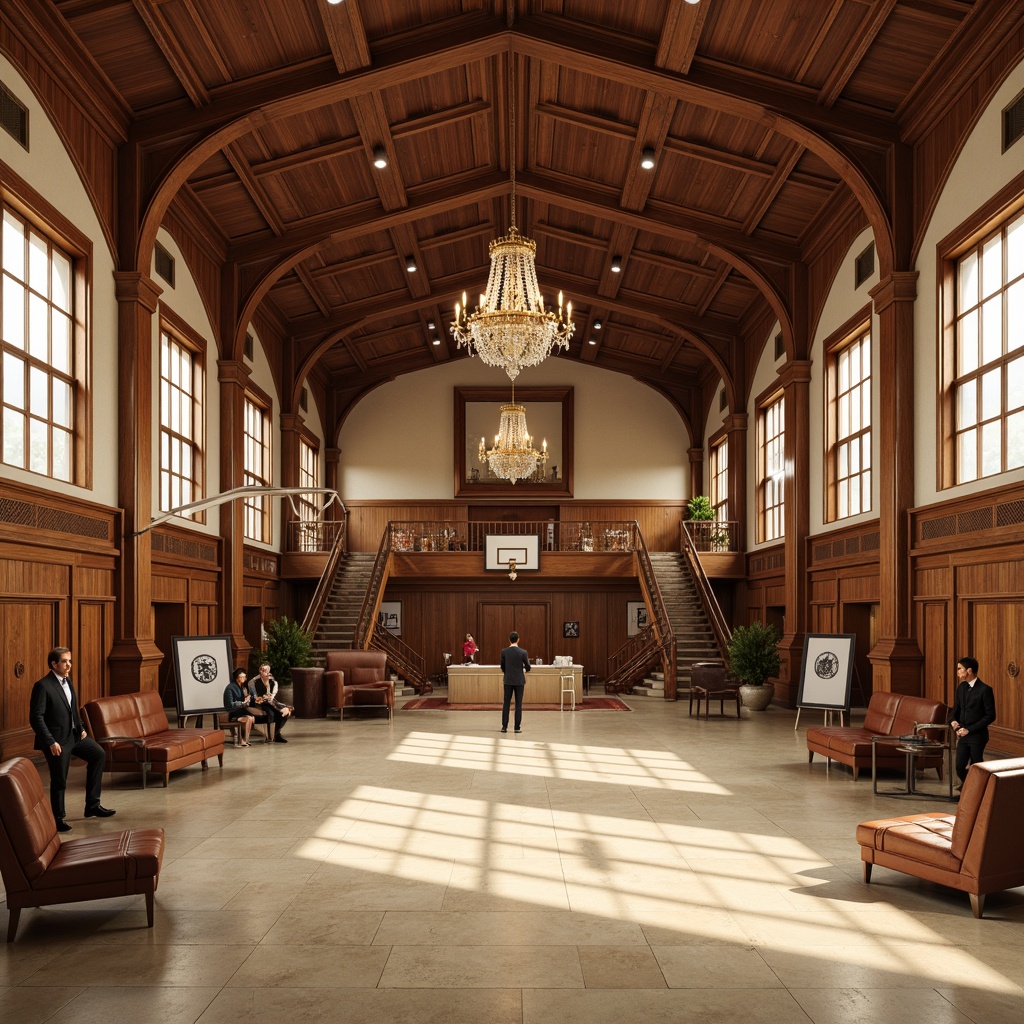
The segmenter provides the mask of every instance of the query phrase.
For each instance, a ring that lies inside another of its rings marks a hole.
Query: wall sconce
[[[511,581],[515,581],[517,577],[516,568],[516,562],[514,558],[510,558],[508,563],[509,569],[508,576]]]

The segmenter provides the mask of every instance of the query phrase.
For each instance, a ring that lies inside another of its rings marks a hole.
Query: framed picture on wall
[[[378,614],[378,624],[396,636],[401,636],[402,630],[402,603],[398,601],[382,601]]]
[[[180,716],[210,713],[224,710],[223,693],[230,681],[233,668],[230,641],[228,635],[215,635],[196,637],[171,637],[172,644],[178,712]]]
[[[632,601],[627,603],[627,610],[628,614],[627,625],[627,636],[634,636],[638,634],[649,625],[649,620],[646,606],[643,601]]]
[[[580,625],[579,621],[565,621],[563,624],[563,638],[580,638]]]

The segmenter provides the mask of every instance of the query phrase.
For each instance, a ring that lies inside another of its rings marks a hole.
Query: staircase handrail
[[[632,525],[632,544],[637,575],[647,606],[651,609],[658,650],[662,653],[666,699],[674,699],[676,688],[676,642],[671,622],[639,523],[634,521]]]
[[[375,621],[369,647],[386,653],[389,664],[411,684],[419,695],[432,689],[427,681],[425,658],[384,626]]]
[[[728,653],[728,645],[731,638],[731,630],[719,605],[707,576],[701,563],[691,536],[685,525],[681,532],[684,539],[683,552],[691,569],[698,594],[711,623],[720,652],[727,669],[730,668]]]
[[[652,623],[628,640],[608,657],[608,674],[605,684],[605,692],[621,692],[628,691],[654,661],[661,657],[661,646],[658,642]]]
[[[324,569],[302,623],[303,630],[310,636],[314,636],[318,627],[324,609],[331,591],[340,560],[346,552],[346,532],[342,529],[336,536]]]
[[[393,523],[389,522],[385,528],[371,572],[355,629],[353,644],[354,649],[370,649],[374,629],[391,565]]]

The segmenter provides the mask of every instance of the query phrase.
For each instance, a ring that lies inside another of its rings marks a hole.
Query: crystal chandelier
[[[456,303],[451,332],[459,347],[465,346],[471,355],[477,354],[485,364],[505,369],[513,382],[522,368],[538,364],[548,357],[554,347],[567,348],[574,330],[571,301],[563,312],[563,295],[559,292],[557,313],[546,310],[536,274],[536,242],[520,234],[516,226],[515,157],[515,111],[514,58],[510,58],[510,135],[511,225],[507,235],[492,240],[489,245],[490,268],[486,291],[475,311],[469,315],[465,292],[460,303]]]
[[[546,438],[539,452],[533,448],[533,438],[528,432],[524,406],[515,403],[513,386],[512,401],[502,406],[498,433],[493,449],[485,449],[485,440],[481,438],[478,455],[479,461],[487,463],[492,473],[500,479],[510,480],[513,485],[520,479],[527,479],[535,473],[539,463],[542,468],[549,457]]]

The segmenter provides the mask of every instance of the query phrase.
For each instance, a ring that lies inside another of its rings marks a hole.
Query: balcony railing
[[[286,550],[290,552],[315,553],[332,551],[340,536],[342,540],[342,549],[345,548],[344,538],[346,530],[347,520],[293,520],[287,523],[286,540]]]
[[[694,550],[700,553],[715,552],[739,552],[739,521],[698,520],[685,520],[680,523],[681,529],[689,538]],[[681,550],[686,551],[685,538],[681,544]]]
[[[483,551],[487,535],[515,536],[539,536],[542,551],[605,552],[632,552],[634,521],[576,522],[545,521],[446,522],[432,521],[397,521],[391,523],[391,549],[396,552],[419,551]]]

